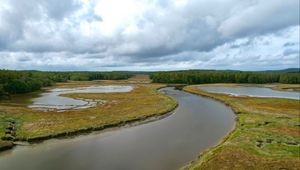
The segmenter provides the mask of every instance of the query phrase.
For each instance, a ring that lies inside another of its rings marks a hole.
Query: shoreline
[[[0,153],[4,152],[5,151],[13,149],[13,148],[17,145],[10,141],[3,141],[0,143],[4,143],[6,144],[1,144],[0,147]]]
[[[277,138],[278,134],[271,134],[267,135],[263,130],[270,128],[269,124],[273,125],[285,119],[277,119],[283,117],[277,116],[276,120],[265,117],[260,117],[257,122],[252,124],[248,122],[245,122],[245,114],[252,113],[253,116],[247,115],[250,120],[258,114],[261,115],[269,113],[264,110],[257,112],[251,112],[247,111],[242,102],[234,103],[240,100],[234,99],[230,100],[230,96],[226,94],[218,94],[210,93],[200,89],[196,88],[199,85],[192,85],[190,86],[186,86],[183,90],[190,93],[210,98],[223,103],[231,108],[236,116],[235,122],[236,122],[234,129],[229,133],[216,145],[204,151],[199,153],[198,157],[193,160],[181,168],[185,170],[190,169],[220,168],[221,166],[215,163],[219,161],[226,161],[224,165],[227,170],[231,166],[230,162],[233,163],[237,157],[235,155],[241,156],[246,154],[249,160],[253,159],[258,162],[254,167],[261,167],[268,168],[272,163],[272,166],[285,167],[288,169],[294,169],[293,164],[286,163],[294,156],[290,155],[286,157],[281,157],[276,154],[272,154],[276,151],[268,151],[268,159],[264,156],[254,153],[265,149],[270,145],[277,145],[281,143],[285,143],[279,149],[283,150],[288,146],[294,146],[298,144],[292,140],[297,140],[297,136],[293,139],[288,138],[291,142],[281,138]],[[241,135],[246,133],[246,129],[248,133],[255,127],[262,130],[258,136],[254,136]],[[237,162],[238,166],[233,166],[236,167],[253,168],[252,164],[244,164],[243,157]],[[274,100],[278,102],[284,101],[284,103],[294,102],[298,100],[274,99],[268,98],[265,100]],[[241,144],[235,140],[241,137],[245,139],[245,136],[249,137],[246,143]],[[246,100],[251,101],[259,98],[246,97],[248,98]],[[249,146],[256,150],[247,150]],[[259,99],[264,103],[264,99]],[[291,160],[291,162],[296,161],[297,160]],[[242,145],[247,145],[246,148]]]
[[[106,131],[109,130],[116,130],[127,127],[132,127],[152,122],[160,120],[169,116],[172,115],[178,106],[178,102],[172,97],[159,92],[160,89],[165,88],[167,87],[165,86],[166,87],[161,87],[157,89],[156,88],[156,92],[169,98],[175,102],[176,103],[173,107],[166,111],[165,112],[157,113],[150,115],[140,117],[121,121],[116,123],[99,126],[90,127],[86,128],[69,131],[49,135],[45,136],[31,138],[27,139],[23,138],[18,138],[17,137],[15,141],[4,141],[5,143],[9,143],[9,144],[1,146],[0,144],[0,153],[6,151],[13,149],[15,146],[20,145],[19,142],[27,142],[31,144],[41,143],[47,140],[54,139],[65,139],[74,137],[74,138],[81,135],[88,135],[94,133],[92,132],[97,132],[101,133]]]
[[[226,103],[226,102],[216,98],[214,96],[210,96],[202,93],[201,94],[196,92],[190,91],[188,90],[184,87],[182,90],[189,93],[204,97],[212,99],[220,102],[231,108],[236,117],[235,118],[235,123],[231,130],[221,139],[216,143],[217,144],[213,146],[209,148],[208,148],[202,152],[200,152],[198,156],[193,160],[191,161],[187,164],[183,166],[180,170],[186,170],[194,163],[200,158],[204,156],[209,154],[215,150],[227,141],[235,132],[238,128],[240,124],[239,118],[238,113],[239,115],[239,111],[238,111],[232,106],[228,103]]]
[[[77,136],[76,138],[65,139],[59,140],[61,139],[56,139],[45,141],[46,145],[49,141],[51,143],[55,143],[64,142],[69,140],[72,141],[80,139],[85,139],[85,141],[91,137],[96,138],[97,136],[107,132],[109,133],[111,132],[115,132],[115,129],[119,131],[120,129],[124,127],[125,130],[129,127],[140,125],[146,123],[151,122],[162,119],[168,117],[168,121],[170,119],[177,116],[173,115],[174,113],[179,113],[177,108],[175,111],[164,114],[160,116],[155,116],[145,120],[146,121],[139,121],[128,124],[123,125],[125,126],[118,127],[112,128],[108,128],[99,132],[96,131],[95,133],[89,134],[89,136],[85,136],[85,135],[81,136]],[[232,117],[230,121],[230,126],[225,126],[227,127],[225,133],[222,133],[222,135],[218,137],[218,140],[215,140],[210,144],[203,149],[205,149],[205,148],[209,149],[219,143],[220,140],[234,129],[235,125],[235,120],[234,122],[235,117],[233,111],[228,107],[226,108],[223,103],[219,102],[215,104],[217,104],[224,105],[221,107],[229,111],[230,111],[230,117]],[[196,158],[197,154],[200,151],[197,149],[193,149],[194,154],[183,162],[183,163],[178,164],[180,165],[175,167],[178,169],[187,164],[192,160]],[[194,95],[194,98],[199,98],[199,96],[182,90],[178,91],[178,92],[183,93],[185,93],[190,96]],[[16,147],[14,151],[21,149],[31,149],[29,148],[33,145],[29,145],[29,147],[22,147],[20,146]],[[193,111],[197,114],[199,110],[200,109]],[[204,98],[203,100],[211,100],[212,102],[212,99],[206,99]],[[181,105],[180,99],[177,103]],[[175,137],[177,136],[177,132],[175,130]],[[20,145],[24,144],[28,144],[26,143],[20,143]],[[45,144],[36,144],[42,146]],[[158,91],[161,92],[169,92],[167,91]],[[200,108],[204,108],[207,106],[203,106]],[[171,118],[169,117],[167,116],[171,116],[172,114],[173,116]],[[171,97],[173,98],[177,98],[175,94],[175,97]],[[192,105],[187,105],[192,107],[194,106]],[[174,93],[170,93],[171,96],[172,95]],[[181,149],[185,150],[184,147]],[[202,149],[201,149],[202,151],[206,151]],[[5,153],[10,153],[9,151]],[[202,100],[199,100],[197,103]],[[195,124],[199,124],[199,122],[197,123]],[[164,124],[164,119],[163,122]]]

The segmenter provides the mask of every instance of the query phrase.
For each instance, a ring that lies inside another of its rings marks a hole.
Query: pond
[[[35,109],[48,111],[49,110],[57,110],[61,111],[71,109],[81,109],[90,107],[94,106],[98,103],[101,102],[105,102],[100,100],[97,101],[85,99],[75,99],[67,97],[61,96],[62,94],[73,93],[103,93],[124,92],[128,92],[134,89],[133,88],[132,86],[121,86],[111,85],[109,86],[91,86],[87,87],[67,88],[55,88],[41,94],[39,97],[32,99],[32,104],[28,107]]]
[[[27,170],[51,170],[55,169],[74,170],[97,170],[101,169],[110,170],[154,170],[166,170],[177,169],[185,165],[197,157],[199,153],[215,145],[234,128],[235,122],[235,116],[231,108],[219,102],[209,98],[199,96],[169,88],[165,88],[160,91],[177,99],[179,106],[168,116],[158,120],[142,124],[120,128],[88,135],[84,135],[69,139],[54,139],[38,144],[26,146],[18,146],[13,149],[0,154],[0,169],[7,170],[14,170],[18,169]]]
[[[246,86],[248,87],[240,86],[233,87],[217,86],[201,86],[200,89],[203,90],[214,93],[221,93],[239,96],[243,96],[262,97],[267,97],[280,98],[284,98],[300,100],[300,92],[291,92],[279,91],[273,90],[269,88],[259,87],[252,87]]]

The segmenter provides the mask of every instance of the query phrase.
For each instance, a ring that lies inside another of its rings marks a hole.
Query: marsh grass
[[[131,85],[135,87],[132,91],[125,93],[100,93],[64,94],[64,96],[75,98],[98,99],[105,100],[106,102],[90,108],[77,110],[68,110],[63,112],[47,111],[47,112],[30,109],[24,105],[17,105],[13,103],[0,103],[0,129],[0,137],[2,138],[6,136],[5,129],[8,125],[6,120],[11,119],[16,123],[16,133],[15,140],[20,141],[32,141],[48,139],[48,138],[72,135],[88,132],[95,130],[101,130],[110,127],[119,126],[134,121],[143,120],[149,117],[165,114],[175,108],[177,104],[174,99],[157,92],[157,89],[164,87],[164,85],[158,84],[144,84],[134,83],[130,84],[126,81],[94,81],[90,82],[76,82],[62,83],[50,88],[79,87],[95,85]],[[0,140],[0,144],[10,142]]]
[[[299,117],[300,105],[299,101],[290,99],[268,98],[242,97],[223,94],[209,93],[198,88],[201,85],[195,85],[184,87],[185,91],[213,98],[231,106],[237,115],[237,124],[235,130],[228,136],[217,146],[201,154],[198,159],[194,161],[189,165],[183,168],[188,169],[299,169],[300,161],[300,130]]]
[[[274,84],[275,85],[271,88],[274,90],[285,91],[293,91],[300,92],[300,84]]]

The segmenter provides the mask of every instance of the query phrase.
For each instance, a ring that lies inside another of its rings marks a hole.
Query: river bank
[[[224,94],[209,93],[198,88],[200,86],[211,86],[209,85],[195,85],[184,87],[185,91],[203,96],[206,96],[220,101],[230,106],[234,111],[238,117],[235,130],[226,137],[223,140],[219,145],[202,153],[197,160],[195,160],[183,169],[281,169],[297,169],[300,163],[299,156],[300,135],[299,132],[299,112],[300,106],[297,100],[286,99],[264,98],[231,96]]]
[[[63,94],[66,96],[73,98],[80,98],[96,100],[103,99],[107,101],[106,103],[91,108],[78,110],[67,110],[62,112],[33,110],[21,104],[17,105],[14,103],[9,104],[5,103],[0,103],[0,109],[2,113],[0,115],[0,136],[2,140],[0,140],[0,146],[1,150],[11,149],[14,145],[14,141],[40,142],[47,139],[74,136],[113,127],[119,127],[129,123],[143,121],[153,117],[159,117],[175,109],[178,103],[172,98],[157,92],[158,89],[164,87],[164,85],[156,84],[140,84],[134,83],[133,85],[137,87],[133,91],[126,93],[109,93],[105,94],[99,93]],[[56,87],[77,87],[94,85],[123,84],[127,82],[115,81],[98,82],[75,82],[58,84]],[[13,133],[8,129],[12,120],[15,123],[13,129]]]
[[[91,170],[102,169],[129,169],[133,170],[138,169],[150,170],[155,169],[159,170],[170,169],[178,169],[196,157],[198,153],[217,144],[234,126],[234,114],[230,108],[217,101],[170,88],[165,88],[160,90],[165,94],[176,99],[179,104],[174,113],[162,119],[137,126],[122,128],[115,130],[77,137],[75,138],[59,140],[49,140],[39,144],[24,146],[18,146],[10,152],[3,153],[0,159],[0,169],[22,169],[26,170],[43,169],[47,170],[64,168],[65,169],[79,170],[87,167]],[[16,160],[19,164],[13,164]]]

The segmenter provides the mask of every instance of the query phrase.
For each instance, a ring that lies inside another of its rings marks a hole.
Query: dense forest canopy
[[[213,83],[253,83],[257,84],[268,83],[279,83],[300,84],[300,71],[286,72],[278,72],[274,71],[256,72],[228,71],[204,70],[191,70],[189,71],[181,71],[159,72],[143,72],[143,74],[149,74],[154,83],[177,83],[190,84]],[[33,92],[47,86],[50,86],[56,82],[77,81],[104,80],[115,80],[128,79],[136,73],[134,72],[53,72],[31,71],[22,71],[0,70],[0,98],[14,94]]]
[[[11,94],[15,94],[31,92],[41,89],[43,87],[49,86],[57,82],[65,82],[71,80],[75,81],[98,80],[114,80],[127,79],[133,75],[126,72],[52,72],[30,71],[18,71],[4,70],[0,70],[0,98]]]
[[[253,72],[231,71],[174,71],[170,72],[160,72],[152,73],[150,77],[156,83],[179,83],[190,84],[213,83],[253,83],[257,84],[270,83],[281,83],[296,84],[300,84],[300,73],[298,72]]]

